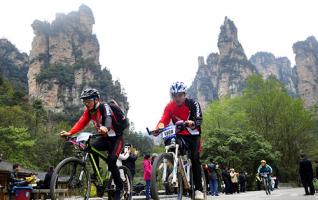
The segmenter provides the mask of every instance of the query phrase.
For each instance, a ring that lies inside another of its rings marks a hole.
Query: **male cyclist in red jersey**
[[[195,199],[200,200],[204,198],[203,192],[201,168],[200,156],[201,144],[201,132],[202,114],[201,109],[199,103],[193,100],[186,97],[186,87],[183,82],[177,82],[172,84],[170,88],[170,92],[172,100],[168,103],[164,110],[162,117],[158,124],[156,128],[157,130],[165,127],[169,125],[172,120],[173,125],[178,122],[183,121],[187,124],[187,128],[183,130],[178,133],[178,137],[182,137],[183,140],[188,143],[189,150],[191,151],[191,160],[193,168],[193,174],[195,189]]]
[[[97,131],[101,135],[92,145],[95,149],[102,151],[108,151],[108,157],[107,162],[109,169],[114,177],[114,181],[116,186],[115,198],[116,200],[121,198],[124,192],[123,189],[123,182],[120,176],[119,170],[117,164],[116,166],[117,159],[121,151],[123,144],[123,137],[121,133],[115,131],[113,122],[112,117],[112,111],[110,107],[107,103],[100,103],[100,95],[98,90],[92,88],[88,88],[83,90],[80,97],[83,101],[86,107],[82,116],[69,132],[63,131],[59,134],[63,137],[69,136],[77,133],[84,129],[89,123],[92,120]],[[99,160],[97,155],[94,155],[94,159],[96,162],[96,164],[99,168]]]

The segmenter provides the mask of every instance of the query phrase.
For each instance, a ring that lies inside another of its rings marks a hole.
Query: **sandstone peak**
[[[240,59],[246,59],[246,57],[243,49],[238,39],[238,32],[234,22],[227,17],[226,16],[223,24],[220,28],[220,33],[218,39],[218,46],[221,58],[222,57],[228,56],[232,57],[236,57]]]

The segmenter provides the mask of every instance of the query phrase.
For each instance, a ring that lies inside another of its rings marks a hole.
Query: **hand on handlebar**
[[[195,125],[194,121],[190,120],[186,120],[188,121],[185,121],[185,125],[191,128],[194,128],[195,126]]]
[[[63,131],[60,132],[60,137],[67,137],[71,135],[71,133],[63,130]]]
[[[108,133],[108,128],[104,126],[101,126],[98,131],[98,132],[100,135],[104,135]]]
[[[166,126],[162,123],[159,123],[155,129],[154,130],[152,134],[152,135],[156,137],[157,136],[160,134],[160,129],[162,129]]]

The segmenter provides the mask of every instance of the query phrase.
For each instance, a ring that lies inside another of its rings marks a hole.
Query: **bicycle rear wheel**
[[[166,195],[177,195],[179,200],[180,199],[182,198],[182,178],[177,177],[177,183],[172,183],[173,177],[173,170],[174,164],[173,157],[171,154],[167,153],[163,153],[158,156],[155,160],[152,168],[151,185],[151,196],[154,200],[158,200],[160,199],[159,195],[165,194]]]
[[[90,176],[86,168],[85,163],[78,159],[79,158],[71,157],[65,159],[59,163],[55,169],[52,175],[50,186],[50,191],[51,199],[54,200],[69,198],[72,199],[83,199],[85,200],[89,198],[90,190]]]

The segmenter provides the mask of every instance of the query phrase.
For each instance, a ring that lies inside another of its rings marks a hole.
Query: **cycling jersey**
[[[195,125],[194,128],[186,128],[186,129],[179,132],[178,134],[183,135],[200,135],[201,133],[202,114],[201,109],[199,103],[191,99],[186,99],[184,103],[180,106],[177,105],[173,100],[168,103],[164,110],[164,112],[161,119],[158,124],[163,122],[164,126],[168,126],[171,120],[175,125],[176,122],[181,121],[185,121],[189,120],[193,121]]]
[[[266,164],[265,166],[260,165],[257,171],[259,172],[257,173],[266,173],[271,174],[272,172],[272,167],[271,166]]]
[[[97,131],[98,131],[101,125],[107,127],[109,131],[107,134],[108,136],[113,137],[111,136],[116,136],[116,134],[112,126],[112,114],[110,108],[108,104],[104,104],[106,112],[105,113],[105,120],[102,120],[102,115],[100,109],[98,109],[94,112],[96,113],[90,113],[90,112],[86,107],[83,114],[76,124],[73,127],[70,131],[70,132],[72,135],[77,133],[84,129],[92,119],[93,124]]]

